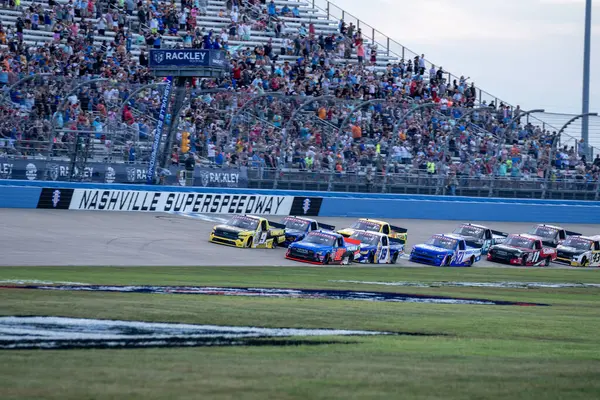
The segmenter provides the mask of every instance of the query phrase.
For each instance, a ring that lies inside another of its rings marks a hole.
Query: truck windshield
[[[461,226],[457,228],[452,232],[454,233],[463,236],[479,238],[483,238],[484,230],[483,228],[478,227],[470,225],[461,225]]]
[[[310,222],[303,220],[291,217],[288,217],[283,219],[282,223],[285,225],[286,229],[294,230],[307,231],[309,226]]]
[[[361,230],[379,232],[381,229],[381,225],[377,223],[369,221],[359,220],[353,224],[351,228],[359,230]]]
[[[302,242],[313,243],[328,246],[334,246],[336,239],[336,237],[331,235],[321,234],[323,233],[310,233]]]
[[[546,226],[538,226],[527,232],[530,234],[540,237],[550,239],[555,239],[558,233],[558,230],[554,228]]]
[[[518,236],[511,236],[513,235],[509,236],[505,243],[506,245],[514,247],[524,248],[531,249],[535,248],[535,240],[529,238]]]
[[[438,247],[452,250],[456,248],[457,244],[457,240],[450,238],[442,236],[433,236],[428,240],[426,244]]]
[[[375,235],[365,232],[354,232],[350,237],[350,238],[358,240],[362,243],[364,244],[373,245],[377,245],[379,242],[379,236]]]
[[[255,230],[258,226],[259,221],[256,219],[243,216],[235,216],[226,224],[229,226],[242,228],[248,230]]]
[[[577,237],[569,237],[563,242],[563,246],[566,246],[571,247],[580,250],[590,250],[592,245],[592,242],[588,240]]]

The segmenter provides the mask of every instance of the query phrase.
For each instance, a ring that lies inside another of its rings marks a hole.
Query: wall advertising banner
[[[237,194],[216,194],[185,192],[166,192],[135,190],[43,188],[36,208],[52,209],[152,212],[166,212],[220,214],[290,215],[305,216],[318,216],[323,198],[269,195]]]
[[[0,159],[0,179],[9,179],[59,181],[69,181],[71,174],[71,164],[67,161],[24,160],[10,159]],[[123,163],[117,164],[89,163],[81,171],[75,166],[73,173],[76,181],[106,183],[146,184],[148,180],[148,166],[143,164],[127,164]],[[247,172],[243,170],[230,168],[219,168],[195,167],[193,186],[202,187],[218,187],[241,188],[248,187],[248,179]],[[169,169],[170,175],[165,177],[165,185],[185,186],[185,180],[180,173],[183,169],[172,165]]]

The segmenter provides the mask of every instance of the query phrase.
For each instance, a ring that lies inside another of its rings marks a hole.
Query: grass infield
[[[426,282],[456,281],[489,282],[512,281],[568,283],[600,283],[600,270],[579,270],[488,268],[451,269],[429,268],[272,268],[196,268],[0,267],[0,280],[31,280],[120,285],[184,285],[337,289],[392,292],[542,303],[551,307],[452,305],[350,301],[124,293],[70,292],[0,289],[0,315],[42,315],[244,326],[353,329],[438,334],[433,336],[352,337],[353,344],[282,347],[242,347],[104,350],[0,351],[0,385],[3,399],[101,399],[116,398],[139,399],[339,399],[409,398],[414,399],[590,399],[600,397],[600,333],[599,288],[565,288],[519,289],[444,287],[433,288],[401,287],[332,282],[338,280],[398,282],[403,281]]]

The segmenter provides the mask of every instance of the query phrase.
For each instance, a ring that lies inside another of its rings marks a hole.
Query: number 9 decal
[[[264,244],[266,242],[267,234],[266,232],[262,232],[260,235],[259,243],[262,244]]]

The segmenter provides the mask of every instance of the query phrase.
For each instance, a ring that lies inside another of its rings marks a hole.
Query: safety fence
[[[433,174],[421,169],[408,168],[395,173],[357,172],[312,171],[283,168],[276,169],[245,167],[217,167],[209,162],[196,165],[193,170],[187,171],[184,165],[172,165],[159,170],[154,182],[158,184],[177,186],[243,188],[274,190],[405,194],[486,197],[578,200],[600,200],[600,183],[586,180],[584,176],[574,176],[568,179],[545,179],[534,177],[521,178],[484,175],[475,177],[463,175]],[[145,184],[147,180],[147,164],[128,162],[88,162],[82,169],[68,160],[0,159],[0,179],[55,182],[79,182],[135,184]]]

